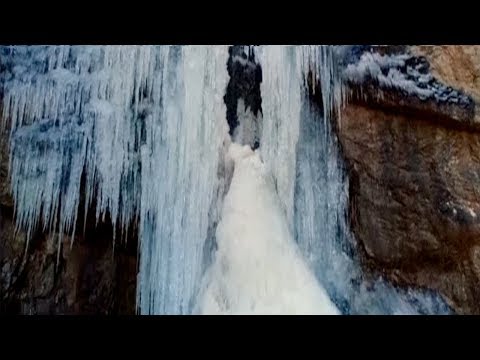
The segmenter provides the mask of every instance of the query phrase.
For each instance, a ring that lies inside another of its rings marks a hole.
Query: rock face
[[[59,235],[39,232],[32,238],[27,249],[25,232],[15,232],[13,216],[13,200],[9,194],[7,145],[8,132],[4,131],[0,137],[0,298],[0,314],[135,314],[135,306],[137,263],[137,246],[134,236],[127,245],[117,241],[114,252],[112,226],[107,223],[94,227],[94,221],[88,221],[85,234],[77,234],[72,247],[69,238],[62,236],[60,253],[57,252]]]
[[[474,106],[441,105],[436,99],[422,100],[417,97],[366,85],[362,97],[354,95],[351,103],[344,108],[338,133],[343,152],[350,170],[351,223],[353,232],[365,251],[365,268],[369,271],[382,273],[397,284],[415,286],[438,290],[459,314],[480,314],[480,185],[480,132],[477,119],[477,97],[480,92],[480,81],[475,79],[480,73],[480,47],[435,47],[413,51],[426,53],[434,75],[441,74],[437,79],[464,91],[460,96],[473,98]],[[379,90],[385,93],[378,97]]]
[[[470,94],[477,102],[480,101],[480,45],[453,45],[431,46],[421,45],[423,46],[412,46],[411,50],[414,54],[426,57],[429,63],[432,74],[439,80],[444,83]]]

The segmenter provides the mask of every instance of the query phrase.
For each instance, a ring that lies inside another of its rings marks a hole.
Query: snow
[[[408,78],[406,74],[398,70],[399,67],[406,67],[406,61],[412,56],[408,55],[383,55],[371,52],[365,52],[357,63],[348,65],[344,72],[345,79],[361,85],[370,79],[376,80],[381,86],[388,88],[404,90],[409,94],[416,95],[422,98],[426,98],[432,96],[435,92],[431,89],[418,87],[418,81]],[[431,76],[424,76],[420,77],[420,82],[427,82],[431,80]]]
[[[216,178],[222,148],[227,132],[223,96],[227,79],[226,65],[228,53],[228,46],[19,46],[2,50],[3,63],[16,65],[9,67],[12,77],[4,83],[4,119],[11,121],[11,145],[10,149],[12,188],[15,199],[17,226],[26,228],[30,236],[40,221],[52,231],[74,233],[81,196],[85,195],[87,209],[94,203],[98,222],[109,213],[115,227],[118,223],[123,230],[135,219],[140,219],[140,269],[138,285],[138,304],[142,313],[187,313],[202,270],[203,246],[207,239],[207,230],[215,218],[210,212],[210,205],[223,181]],[[81,190],[82,173],[86,177],[85,194]]]

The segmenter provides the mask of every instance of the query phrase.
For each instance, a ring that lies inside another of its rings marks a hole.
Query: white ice
[[[404,66],[409,55],[383,55],[376,53],[365,52],[357,63],[348,65],[343,74],[344,77],[350,81],[359,84],[363,84],[365,80],[370,78],[376,80],[383,87],[403,90],[410,94],[417,95],[421,97],[428,97],[433,94],[433,90],[419,87],[415,81],[407,78],[406,74],[401,73],[396,67]],[[430,80],[430,76],[423,76],[422,80],[426,81]]]
[[[257,153],[253,152],[250,147],[232,144],[229,150],[229,156],[233,159],[235,168],[229,191],[224,201],[222,218],[217,228],[217,240],[218,248],[215,259],[204,280],[204,288],[199,300],[197,311],[202,314],[336,314],[339,313],[315,278],[300,253],[289,230],[285,213],[276,194],[272,179]]]
[[[260,46],[257,53],[263,72],[261,88],[263,117],[255,119],[252,114],[239,111],[240,124],[233,139],[247,144],[260,137],[259,154],[233,144],[228,154],[230,161],[224,162],[228,133],[223,97],[227,83],[228,46],[22,46],[0,47],[0,59],[7,69],[0,74],[4,95],[2,119],[11,126],[10,165],[17,224],[31,233],[41,223],[55,233],[74,233],[82,195],[87,209],[95,202],[97,220],[109,214],[114,224],[126,228],[131,221],[138,221],[140,228],[138,292],[138,305],[142,314],[190,314],[195,299],[202,299],[197,310],[204,313],[337,313],[322,288],[324,288],[342,311],[353,313],[404,311],[406,302],[391,287],[377,282],[372,290],[361,282],[361,272],[349,249],[346,218],[348,186],[330,125],[344,100],[343,85],[336,73],[336,63],[331,46]],[[305,109],[307,75],[321,84],[324,114],[317,117]],[[220,214],[223,218],[217,230],[218,251],[205,279],[202,298],[196,296],[211,248]],[[235,175],[221,213],[222,200],[230,179],[231,160],[235,163]],[[366,61],[367,71],[378,73],[375,62]],[[86,194],[81,194],[81,176],[85,175]],[[403,84],[392,71],[387,80]],[[426,309],[434,309],[435,303],[426,301]]]

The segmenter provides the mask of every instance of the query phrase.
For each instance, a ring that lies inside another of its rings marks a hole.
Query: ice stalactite
[[[18,225],[27,228],[30,234],[41,218],[44,226],[56,231],[73,233],[77,222],[78,206],[80,202],[80,182],[83,173],[86,178],[86,208],[95,196],[97,218],[109,212],[114,225],[118,222],[125,226],[136,215],[139,204],[136,194],[139,184],[138,150],[142,125],[139,113],[141,104],[152,91],[151,74],[156,61],[161,59],[161,49],[137,46],[16,46],[3,51],[3,59],[12,61],[4,87],[3,118],[11,122],[11,146],[10,150],[12,184]]]
[[[301,59],[295,46],[262,46],[256,51],[263,73],[261,88],[263,117],[262,132],[260,143],[260,153],[262,159],[273,176],[275,186],[282,203],[290,229],[293,230],[293,212],[295,169],[295,156],[299,130],[298,125],[301,103],[301,92],[303,77],[301,65]]]
[[[1,46],[0,51],[0,78],[3,100],[3,119],[10,122],[10,168],[17,224],[30,234],[40,225],[50,232],[74,234],[81,202],[94,211],[98,221],[109,215],[115,228],[126,229],[133,220],[139,223],[140,266],[137,287],[137,303],[141,314],[189,314],[197,301],[199,312],[234,313],[337,313],[326,292],[342,313],[397,313],[440,312],[444,310],[435,299],[415,292],[401,292],[379,280],[367,286],[363,278],[346,220],[348,186],[333,130],[345,98],[345,90],[338,72],[338,56],[345,48],[332,46],[280,46],[238,47],[214,46]],[[320,108],[314,109],[309,98],[309,86],[321,94]],[[259,148],[256,152],[230,144],[231,140]],[[203,272],[211,258],[213,263],[202,283]],[[228,188],[234,165],[233,180],[223,206],[223,197]],[[216,242],[219,250],[212,254]]]
[[[208,233],[209,221],[214,221],[209,214],[216,190],[221,184],[217,176],[223,145],[228,135],[223,96],[227,82],[226,66],[228,54],[228,47],[206,46],[199,47],[190,46],[177,49],[170,56],[170,68],[166,69],[162,89],[161,121],[156,121],[154,116],[147,118],[147,130],[146,143],[142,150],[142,159],[141,264],[138,282],[139,305],[142,313],[167,314],[184,314],[190,312],[202,273],[203,252]]]
[[[260,156],[273,175],[277,191],[298,245],[319,281],[342,312],[348,314],[389,314],[448,313],[448,309],[436,294],[412,290],[397,289],[380,278],[367,282],[360,267],[358,253],[347,222],[348,190],[348,181],[334,131],[335,126],[341,126],[340,111],[347,99],[348,92],[343,80],[342,57],[351,49],[340,46],[263,46],[256,50],[263,72],[262,92],[263,128],[260,144]],[[321,91],[320,101],[311,101],[310,92]]]
[[[133,219],[140,222],[140,269],[138,285],[138,303],[142,313],[187,313],[202,266],[202,253],[209,223],[216,216],[209,213],[216,189],[221,181],[216,176],[222,146],[227,133],[223,95],[226,87],[228,46],[14,46],[2,48],[3,118],[11,123],[11,145],[10,149],[12,188],[15,200],[17,225],[31,232],[40,224],[54,232],[74,234],[81,197],[85,198],[86,209],[94,203],[97,220],[107,215],[124,230]],[[85,193],[81,189],[82,176],[85,177]]]

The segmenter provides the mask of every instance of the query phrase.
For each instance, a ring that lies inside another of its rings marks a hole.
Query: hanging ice
[[[227,46],[16,46],[1,48],[2,62],[7,70],[1,79],[4,83],[3,117],[11,122],[11,174],[18,226],[25,227],[31,234],[41,218],[44,226],[56,231],[74,233],[82,192],[82,176],[85,177],[85,209],[95,204],[97,219],[110,214],[115,229],[117,223],[124,229],[133,221],[140,218],[140,269],[138,286],[139,306],[143,313],[187,313],[202,267],[202,256],[209,223],[215,220],[214,201],[221,180],[217,180],[217,167],[223,141],[227,133],[223,95],[226,83]]]
[[[162,122],[155,121],[156,116],[148,117],[146,123],[147,132],[146,143],[142,150],[141,266],[138,280],[139,304],[142,313],[154,313],[183,314],[191,311],[203,268],[203,249],[207,239],[209,222],[214,221],[215,213],[209,213],[221,180],[217,176],[222,145],[228,134],[223,96],[226,85],[226,65],[228,53],[227,47],[206,46],[200,47],[188,47],[177,48],[170,59],[170,68],[166,69],[162,90]]]
[[[324,313],[336,312],[322,289],[323,287],[342,313],[391,313],[446,312],[435,299],[416,292],[402,292],[379,280],[366,287],[346,223],[347,185],[332,126],[344,101],[345,93],[338,73],[337,46],[261,46],[255,50],[264,72],[261,86],[263,115],[242,111],[242,101],[236,109],[240,124],[233,134],[233,140],[259,147],[258,154],[233,146],[230,153],[235,163],[235,175],[221,215],[223,197],[229,185],[231,163],[223,159],[229,143],[224,96],[227,83],[228,46],[1,46],[0,50],[3,117],[11,128],[10,167],[17,223],[31,234],[39,223],[53,232],[74,234],[81,203],[95,211],[97,219],[109,216],[115,228],[125,229],[134,221],[140,226],[140,268],[137,287],[140,313],[169,314],[190,314],[197,299],[199,312]],[[311,106],[307,84],[321,93],[321,103],[318,109]],[[202,275],[211,258],[215,260],[204,281],[203,292],[197,297]],[[249,46],[234,61],[242,63],[252,57],[253,47]],[[215,227],[221,216],[222,220],[215,237]],[[213,255],[215,240],[219,251]]]
[[[298,137],[298,122],[301,104],[300,91],[302,85],[303,75],[301,71],[301,60],[294,46],[263,46],[256,51],[263,71],[263,80],[261,85],[263,118],[262,132],[260,152],[262,159],[273,175],[276,190],[280,197],[286,215],[290,230],[293,230],[293,212],[294,190],[293,186],[295,177],[295,156]]]
[[[16,200],[17,224],[32,231],[41,215],[44,225],[60,232],[73,232],[76,222],[80,197],[80,177],[85,174],[86,208],[95,196],[97,217],[110,213],[114,225],[119,221],[125,227],[137,212],[139,198],[135,196],[139,188],[138,176],[139,172],[138,155],[143,118],[139,112],[142,103],[150,101],[153,89],[153,72],[157,62],[161,62],[163,49],[137,46],[19,46],[4,52],[3,58],[13,62],[10,72],[10,78],[5,81],[3,118],[10,120],[12,143],[10,155],[13,193]]]
[[[356,250],[347,225],[348,184],[332,126],[341,126],[340,110],[346,98],[346,93],[340,77],[337,54],[345,52],[345,48],[330,46],[263,46],[257,51],[263,70],[262,101],[264,118],[260,150],[262,158],[271,170],[277,185],[277,190],[299,246],[318,279],[344,314],[389,314],[446,313],[449,309],[433,294],[399,290],[380,279],[367,283],[360,268]],[[308,85],[315,91],[321,90],[321,102],[315,107],[310,99]]]

